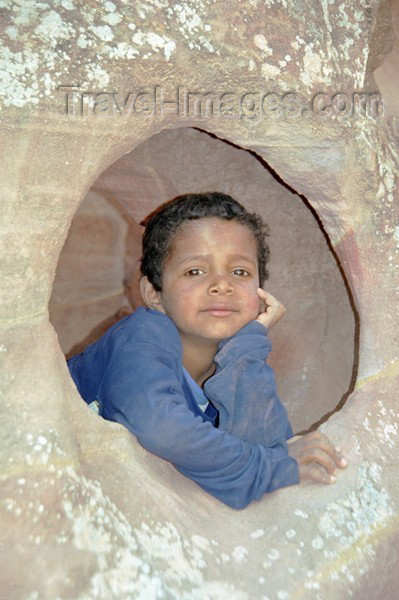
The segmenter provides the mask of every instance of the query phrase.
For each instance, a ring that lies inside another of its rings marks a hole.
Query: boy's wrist
[[[261,326],[262,330],[259,327],[258,329],[264,333],[268,334],[269,328],[269,327],[258,318],[253,321]]]
[[[257,318],[252,320],[245,325],[239,330],[237,331],[235,335],[238,335],[242,333],[260,333],[264,334],[268,332],[268,327]]]

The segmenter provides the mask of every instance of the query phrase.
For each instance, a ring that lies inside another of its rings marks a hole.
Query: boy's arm
[[[278,444],[287,452],[286,440],[292,436],[292,431],[285,408],[281,403],[277,393],[273,369],[265,363],[271,349],[271,345],[265,326],[256,320],[247,324],[233,336],[220,343],[214,360],[217,368],[215,375],[204,384],[205,393],[219,411],[219,422],[221,428],[245,440],[270,446]]]
[[[161,457],[172,462],[179,471],[195,481],[204,489],[231,507],[243,508],[255,499],[259,499],[266,493],[281,487],[298,483],[299,479],[297,462],[282,451],[280,445],[268,447],[242,440],[227,432],[213,427],[211,423],[203,421],[200,416],[195,416],[187,406],[182,387],[176,374],[179,358],[170,346],[168,350],[151,343],[141,342],[113,352],[103,377],[99,395],[103,416],[123,424],[135,435],[142,446]]]

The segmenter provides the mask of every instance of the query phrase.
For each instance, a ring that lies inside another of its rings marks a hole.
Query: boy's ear
[[[157,310],[161,312],[165,313],[161,301],[161,292],[157,291],[152,284],[148,279],[147,276],[143,276],[140,280],[140,289],[142,297],[147,307]]]

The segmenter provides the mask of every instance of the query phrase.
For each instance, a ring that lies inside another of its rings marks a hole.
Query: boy
[[[80,393],[87,403],[99,401],[101,416],[125,425],[145,448],[171,462],[182,473],[194,480],[204,489],[231,507],[243,508],[267,492],[308,479],[327,483],[333,481],[337,466],[344,467],[346,463],[324,435],[315,432],[286,444],[293,434],[285,412],[276,392],[273,371],[265,362],[271,347],[266,332],[286,311],[275,298],[261,289],[267,274],[266,268],[269,252],[265,239],[265,226],[259,216],[248,212],[230,196],[214,192],[179,196],[161,207],[148,219],[143,239],[140,288],[146,307],[141,307],[109,329],[102,338],[68,361],[69,369]]]

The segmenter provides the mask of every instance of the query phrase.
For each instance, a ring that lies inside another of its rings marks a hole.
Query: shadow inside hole
[[[265,287],[287,307],[285,318],[270,332],[273,348],[269,363],[274,367],[280,396],[287,409],[295,432],[313,429],[341,407],[352,390],[356,379],[359,323],[346,277],[317,214],[306,199],[295,192],[258,155],[197,128],[181,128],[163,131],[149,139],[110,166],[97,180],[78,209],[60,258],[50,304],[50,317],[58,333],[62,348],[68,356],[74,354],[99,337],[109,326],[142,304],[138,287],[142,229],[139,222],[163,202],[179,194],[190,192],[220,191],[231,195],[252,211],[260,213],[270,226],[271,234],[268,240],[271,249],[270,276]]]

